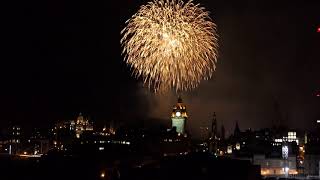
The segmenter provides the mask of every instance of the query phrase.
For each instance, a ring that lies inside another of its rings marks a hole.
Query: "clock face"
[[[179,117],[181,116],[181,114],[178,110],[178,112],[176,112],[176,116]]]

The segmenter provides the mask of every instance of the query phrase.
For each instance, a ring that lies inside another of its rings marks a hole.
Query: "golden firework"
[[[198,4],[194,4],[192,0],[185,3],[181,0],[154,0],[146,5],[142,5],[136,14],[126,22],[126,27],[121,31],[122,37],[121,42],[126,63],[132,68],[133,75],[137,78],[142,78],[144,83],[151,89],[156,90],[174,89],[177,91],[184,91],[196,88],[202,80],[206,80],[212,77],[213,72],[215,71],[217,59],[217,39],[216,26],[209,16],[209,12]]]

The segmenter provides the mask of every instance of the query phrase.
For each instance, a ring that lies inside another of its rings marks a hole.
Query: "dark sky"
[[[146,1],[135,0],[115,1],[54,0],[20,1],[9,1],[3,4],[1,27],[2,31],[1,40],[2,46],[0,80],[1,85],[0,94],[0,126],[6,127],[9,122],[21,124],[26,127],[47,127],[57,120],[74,118],[79,112],[83,112],[99,123],[113,119],[119,122],[137,123],[144,119],[153,118],[162,123],[168,122],[171,109],[176,100],[176,94],[155,95],[142,87],[141,83],[130,76],[129,70],[123,62],[120,53],[120,29],[124,28],[124,22]],[[320,24],[320,1],[264,0],[196,0],[211,11],[211,16],[217,25],[220,38],[219,61],[214,78],[201,84],[199,88],[182,96],[188,107],[190,117],[188,125],[192,132],[197,133],[200,126],[206,125],[213,113],[217,113],[219,124],[223,123],[229,132],[233,129],[235,121],[239,121],[240,129],[269,127],[274,119],[281,117],[283,124],[291,127],[310,128],[319,116],[320,99],[315,98],[315,91],[320,88],[320,64],[319,60],[320,40],[320,33],[316,33],[316,29]],[[279,105],[280,116],[275,110],[275,103]]]

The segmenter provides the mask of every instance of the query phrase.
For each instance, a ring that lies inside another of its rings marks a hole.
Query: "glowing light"
[[[105,173],[103,172],[101,172],[100,177],[103,178],[105,177]]]
[[[285,167],[284,170],[287,174],[289,171],[289,167]]]
[[[221,150],[219,153],[220,156],[223,156],[224,154],[223,150],[222,152]]]
[[[261,175],[265,175],[270,174],[269,170],[261,170]]]
[[[236,150],[240,150],[241,146],[240,148],[240,143],[236,143]]]
[[[227,148],[227,152],[228,154],[232,154],[232,146],[230,144]]]
[[[318,27],[317,30],[318,33],[320,33],[320,27]]]
[[[302,164],[303,164],[303,161],[300,160],[299,163]]]
[[[145,5],[141,6],[138,12],[130,19],[126,22],[127,26],[121,31],[122,36],[121,43],[123,49],[122,53],[125,54],[125,62],[131,67],[133,76],[143,79],[144,84],[154,91],[173,89],[177,91],[186,91],[196,88],[202,80],[206,80],[211,78],[216,68],[217,56],[217,39],[216,26],[209,16],[209,12],[198,4],[193,4],[192,0],[185,3],[181,0],[155,0]]]
[[[287,159],[288,157],[288,147],[289,146],[286,145],[282,146],[282,155],[283,159]]]

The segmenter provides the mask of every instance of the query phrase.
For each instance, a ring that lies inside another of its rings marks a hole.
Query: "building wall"
[[[319,169],[320,155],[313,155],[307,154],[305,155],[304,164],[304,171],[306,175],[319,175]]]
[[[261,174],[264,175],[281,175],[285,174],[284,169],[284,167],[288,167],[289,169],[289,174],[297,174],[296,165],[296,157],[294,156],[289,156],[287,160],[285,160],[281,158],[266,158],[265,155],[254,155],[253,160],[253,164],[256,165],[260,165],[261,169]]]

